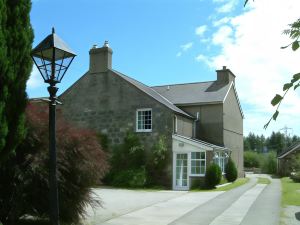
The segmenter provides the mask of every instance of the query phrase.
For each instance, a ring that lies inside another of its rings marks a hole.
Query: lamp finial
[[[52,34],[56,33],[55,32],[55,30],[53,26],[52,28]]]

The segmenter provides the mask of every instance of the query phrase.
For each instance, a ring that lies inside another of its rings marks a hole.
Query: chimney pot
[[[98,73],[105,72],[110,69],[112,69],[112,55],[113,51],[112,50],[109,46],[108,41],[105,41],[103,47],[99,48],[97,45],[93,45],[89,52],[90,56],[90,63],[89,72],[92,73]]]
[[[109,47],[109,44],[107,40],[105,40],[103,47]]]
[[[222,83],[227,84],[233,81],[234,83],[235,79],[235,76],[230,70],[229,68],[228,70],[226,66],[222,66],[224,67],[220,70],[215,71],[217,72],[217,81],[218,83]]]

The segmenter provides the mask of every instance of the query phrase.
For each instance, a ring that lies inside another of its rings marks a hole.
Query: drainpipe
[[[196,115],[196,119],[194,120],[193,131],[193,138],[196,138],[196,125],[199,120],[199,112],[197,112]]]

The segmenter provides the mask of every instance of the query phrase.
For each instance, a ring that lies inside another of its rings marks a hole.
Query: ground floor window
[[[225,167],[227,163],[228,155],[227,153],[223,152],[215,152],[214,155],[214,162],[219,165],[222,171],[222,173],[225,173]]]
[[[205,161],[206,155],[205,157],[205,152],[191,152],[191,175],[205,175],[206,159]]]

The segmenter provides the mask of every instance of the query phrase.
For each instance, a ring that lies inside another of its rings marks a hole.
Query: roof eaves
[[[241,107],[241,106],[237,92],[235,86],[234,82],[232,81],[225,96],[223,100],[223,104],[224,103],[227,97],[227,95],[228,95],[231,88],[233,86],[234,91],[236,96],[239,108],[243,119],[245,119],[243,111]]]
[[[211,150],[229,150],[225,147],[224,147],[213,144],[197,139],[184,136],[176,134],[173,134],[173,137],[177,138],[176,137],[187,140],[192,142],[197,143],[201,145],[203,145],[207,147],[211,148]]]
[[[287,155],[291,153],[296,150],[300,149],[300,143],[295,143],[297,144],[292,145],[290,148],[285,151],[282,152],[276,157],[280,159],[285,157]]]

